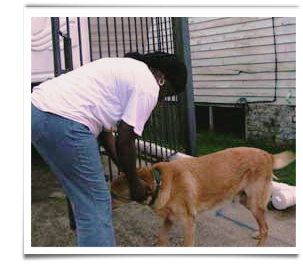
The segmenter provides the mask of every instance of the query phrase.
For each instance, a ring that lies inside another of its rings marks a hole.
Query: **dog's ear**
[[[141,167],[136,169],[136,175],[138,179],[147,183],[148,184],[150,184],[153,180],[153,176],[151,168]]]
[[[137,178],[145,189],[145,199],[143,199],[142,204],[147,204],[150,202],[147,202],[151,199],[150,197],[152,196],[153,192],[152,188],[154,179],[153,176],[151,168],[142,167],[136,169],[136,174]]]

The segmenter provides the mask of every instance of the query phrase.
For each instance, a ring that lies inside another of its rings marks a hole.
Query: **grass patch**
[[[199,156],[222,150],[227,148],[243,146],[260,148],[273,154],[281,152],[285,150],[289,150],[296,151],[294,143],[292,146],[283,146],[266,141],[250,141],[241,139],[237,139],[230,135],[218,133],[208,132],[202,132],[197,135],[197,153]],[[292,185],[296,186],[296,161],[291,164],[283,169],[275,171],[275,175],[280,179],[278,181]]]

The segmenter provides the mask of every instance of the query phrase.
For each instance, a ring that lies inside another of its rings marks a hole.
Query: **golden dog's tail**
[[[285,167],[295,160],[296,158],[295,153],[294,153],[290,151],[286,151],[281,153],[272,155],[273,157],[273,168],[274,170],[281,169]]]

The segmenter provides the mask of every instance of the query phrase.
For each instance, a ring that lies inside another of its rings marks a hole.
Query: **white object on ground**
[[[291,186],[287,184],[283,183],[279,183],[274,181],[272,183],[273,188],[272,197],[272,203],[275,208],[279,210],[282,210],[287,208],[296,204],[296,186]]]

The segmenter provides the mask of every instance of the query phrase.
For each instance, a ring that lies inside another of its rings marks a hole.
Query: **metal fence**
[[[78,39],[72,39],[70,35],[70,28],[69,18],[66,18],[64,22],[66,29],[62,31],[62,25],[60,28],[60,21],[62,24],[62,18],[51,18],[52,29],[54,68],[54,75],[57,76],[65,72],[73,70],[73,62],[77,61],[80,66],[84,64],[83,53],[83,42],[88,40],[90,62],[105,57],[122,57],[128,52],[133,52],[146,53],[156,51],[164,51],[170,53],[175,53],[182,48],[185,43],[176,42],[178,31],[182,30],[179,19],[161,17],[157,18],[128,17],[118,18],[114,17],[106,18],[95,17],[83,19],[77,18],[77,34]],[[192,112],[193,106],[189,107],[185,95],[166,98],[163,102],[159,103],[153,112],[146,126],[142,137],[137,139],[138,166],[145,166],[156,161],[165,160],[176,152],[190,152],[192,148],[188,146],[188,142],[194,142],[193,136],[188,133],[188,124],[193,125],[192,119],[188,122],[188,117],[186,109],[190,108]],[[105,173],[111,176],[115,168],[109,158],[102,155],[103,161],[109,165],[105,169]],[[87,23],[88,31],[88,39],[83,41],[82,35],[81,26],[83,22]],[[74,57],[72,45],[73,41],[78,41],[78,58]],[[180,27],[176,30],[176,23]],[[178,56],[185,56],[182,52]],[[64,55],[59,52],[63,49]]]

